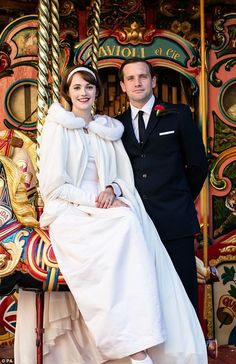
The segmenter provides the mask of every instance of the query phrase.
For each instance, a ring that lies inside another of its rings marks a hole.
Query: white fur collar
[[[102,138],[108,140],[114,141],[120,139],[123,133],[124,129],[123,124],[119,121],[106,115],[96,115],[94,120],[91,121],[88,125],[88,129],[92,132],[98,135]],[[68,129],[76,129],[85,127],[85,122],[83,118],[77,117],[71,112],[64,109],[60,103],[54,103],[50,106],[46,120],[48,122],[53,122],[59,124]]]

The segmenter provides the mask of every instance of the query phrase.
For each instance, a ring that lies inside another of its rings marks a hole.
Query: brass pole
[[[201,43],[201,64],[200,87],[200,115],[202,123],[202,136],[206,151],[207,153],[207,109],[206,105],[207,95],[207,78],[206,61],[205,38],[205,19],[204,4],[204,0],[200,0],[200,21]],[[200,197],[201,201],[203,220],[203,259],[205,267],[209,266],[208,265],[208,189],[209,187],[208,180],[206,180],[203,186]],[[208,293],[209,289],[208,285],[205,285],[204,290],[204,308],[203,313],[205,321],[210,321],[211,319],[207,310],[209,297]],[[208,331],[208,336],[210,333]]]
[[[49,69],[48,71],[49,55],[49,37],[50,25],[49,23],[50,19],[49,12],[50,4],[50,0],[39,0],[39,17],[38,40],[38,46],[39,50],[38,59],[38,107],[37,114],[38,112],[37,129],[37,169],[36,173],[38,177],[39,169],[39,161],[40,163],[39,152],[40,142],[42,129],[45,117],[47,112],[48,106],[48,77]],[[38,189],[38,199],[40,195],[40,193]]]
[[[59,29],[60,31],[59,22],[59,1],[57,0],[51,0],[51,27],[52,25],[51,32],[51,63],[52,85],[52,98],[53,102],[59,102],[60,96],[59,84],[60,84],[59,62],[60,50],[60,36]]]
[[[200,17],[201,39],[201,60],[200,95],[200,105],[202,124],[202,136],[206,151],[207,151],[207,110],[206,106],[207,90],[207,77],[206,73],[205,40],[205,21],[204,4],[204,0],[200,0]],[[208,264],[208,185],[207,180],[204,184],[201,195],[202,204],[203,208],[203,249],[204,263],[206,267]]]
[[[100,16],[101,0],[94,0],[92,6],[93,17],[92,36],[92,41],[91,60],[91,64],[93,68],[97,70],[98,68],[98,64],[99,44],[99,40],[100,20]],[[94,102],[92,110],[92,114],[96,114],[96,103]]]
[[[101,4],[101,0],[94,0],[93,3],[92,8],[93,6],[93,18],[92,37],[92,43],[91,62],[92,66],[94,69],[98,69],[98,65],[97,63],[98,59],[99,47],[99,39],[100,19],[100,14]]]
[[[40,157],[39,159],[40,142],[42,129],[48,106],[48,79],[49,47],[49,31],[50,33],[49,18],[50,20],[49,14],[50,0],[39,0],[39,17],[38,40],[38,46],[39,50],[38,59],[38,108],[37,112],[38,116],[37,123],[37,170],[36,172],[38,180]],[[43,316],[43,304],[44,293],[40,292],[37,296],[37,301],[36,299],[37,307],[36,311],[37,313],[37,326],[36,330],[37,336],[36,344],[37,356],[37,364],[43,364],[43,328],[42,324]],[[42,212],[43,204],[39,188],[37,183],[37,190],[35,202],[38,219]],[[41,305],[40,303],[41,298]]]

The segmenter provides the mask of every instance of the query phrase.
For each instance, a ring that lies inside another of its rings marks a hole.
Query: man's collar
[[[131,104],[130,105],[131,110],[131,114],[133,121],[137,116],[139,110],[140,110],[144,111],[144,113],[150,114],[152,110],[155,100],[155,96],[153,94],[150,99],[147,102],[141,109],[137,108]]]

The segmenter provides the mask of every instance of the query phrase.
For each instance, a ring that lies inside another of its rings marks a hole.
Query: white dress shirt
[[[151,96],[151,97],[145,105],[140,109],[139,109],[134,106],[130,104],[131,110],[131,114],[133,129],[137,140],[139,141],[139,137],[138,118],[138,113],[141,109],[144,113],[143,114],[143,116],[145,127],[146,129],[147,127],[149,118],[154,105],[155,99],[154,95]]]

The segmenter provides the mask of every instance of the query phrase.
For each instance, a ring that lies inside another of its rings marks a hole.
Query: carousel
[[[0,4],[0,218],[0,363],[14,363],[13,354],[14,335],[17,318],[17,300],[19,288],[35,292],[37,312],[35,334],[35,349],[37,353],[37,364],[42,364],[44,293],[69,290],[56,260],[47,230],[40,229],[38,221],[44,207],[38,185],[38,176],[40,165],[40,142],[42,129],[48,108],[52,102],[62,102],[66,108],[66,101],[60,99],[60,80],[65,71],[74,64],[92,65],[101,75],[103,91],[96,104],[96,112],[114,116],[125,111],[129,103],[119,86],[118,69],[125,59],[132,57],[145,58],[153,65],[159,77],[155,92],[165,102],[189,104],[194,120],[201,132],[209,162],[209,174],[200,195],[195,201],[202,232],[195,237],[196,258],[198,274],[199,306],[199,316],[208,349],[209,363],[217,362],[231,364],[236,358],[236,50],[236,7],[231,1],[199,0],[179,1],[161,0],[153,1],[93,0],[89,1],[67,0],[8,0]]]

